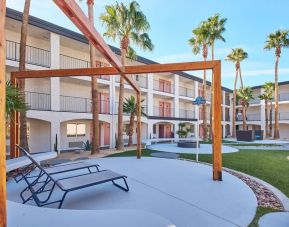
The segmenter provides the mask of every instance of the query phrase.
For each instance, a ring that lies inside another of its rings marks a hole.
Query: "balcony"
[[[279,112],[279,120],[289,120],[289,112]],[[275,119],[275,115],[273,111],[273,117],[272,118],[274,122]]]
[[[166,93],[173,94],[174,92],[174,85],[169,82],[170,81],[158,80],[154,80],[154,90],[157,91],[158,91]]]
[[[181,96],[193,98],[195,97],[195,91],[194,89],[190,89],[185,87],[181,87],[180,85],[179,90],[179,95]]]
[[[92,102],[90,98],[73,97],[69,96],[60,96],[60,110],[64,112],[84,113],[91,113],[92,111]],[[102,114],[110,114],[110,102],[106,100],[99,100],[99,113]]]
[[[60,67],[61,69],[65,69],[82,68],[86,68],[90,67],[90,63],[91,62],[80,59],[65,55],[60,54]]]
[[[259,97],[255,97],[251,100],[250,100],[249,104],[260,104],[261,101]]]
[[[51,95],[46,93],[41,93],[26,91],[25,94],[25,99],[29,110],[33,110],[50,111],[51,109]]]
[[[258,114],[247,114],[246,119],[248,121],[260,121],[261,119],[261,115],[260,113]],[[242,115],[241,114],[237,116],[236,120],[238,121],[242,121],[243,119]]]
[[[115,102],[113,114],[118,115],[118,112],[119,102]],[[143,105],[142,106],[142,111],[144,115],[147,115],[148,111],[148,110],[147,106]],[[129,116],[131,114],[129,113],[123,112],[124,117],[125,116]]]
[[[142,88],[147,88],[147,76],[141,75],[137,75],[133,74],[135,75],[130,75],[131,78]],[[120,76],[117,76],[115,80],[118,83],[120,83]],[[127,80],[126,82],[125,80],[125,84],[128,84]]]
[[[190,119],[194,119],[195,117],[195,112],[194,110],[190,110],[180,109],[179,112],[179,118]]]
[[[289,93],[282,93],[280,94],[279,95],[279,101],[289,101]]]
[[[50,51],[26,45],[26,63],[28,64],[49,68],[51,67],[51,55]],[[20,58],[20,43],[14,42],[15,41],[6,40],[6,59],[8,60],[15,61],[19,62]]]
[[[172,108],[166,108],[158,107],[154,107],[153,116],[158,117],[164,117],[162,118],[170,117],[174,117],[174,109]]]

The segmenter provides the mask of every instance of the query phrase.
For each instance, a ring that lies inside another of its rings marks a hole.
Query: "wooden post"
[[[141,92],[139,92],[141,91],[137,92],[137,158],[140,159],[141,157],[141,114],[142,110],[141,103]]]
[[[0,0],[0,227],[7,227],[6,195],[6,132],[5,113],[6,91],[5,73],[6,73],[5,63],[6,59],[5,44],[5,28],[6,6],[6,0]]]
[[[221,81],[221,62],[216,60],[216,64],[213,68],[213,79],[212,83],[213,89],[213,97],[212,102],[213,106],[212,111],[212,119],[213,125],[212,129],[213,147],[213,180],[216,180],[221,181],[222,179],[222,155],[221,146],[222,138],[221,115],[222,111],[221,102],[222,98]]]

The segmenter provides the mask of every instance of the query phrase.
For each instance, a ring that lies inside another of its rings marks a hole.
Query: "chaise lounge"
[[[30,160],[36,167],[40,171],[38,176],[35,181],[30,182],[26,175],[22,174],[23,178],[27,184],[25,191],[30,191],[30,196],[25,200],[23,196],[24,191],[22,191],[21,196],[23,203],[33,199],[34,201],[39,207],[48,205],[50,204],[59,203],[58,209],[61,208],[66,197],[67,193],[89,187],[109,182],[111,182],[116,186],[125,191],[130,191],[126,180],[127,176],[108,170],[102,170],[95,172],[91,172],[79,175],[62,178],[57,177],[56,174],[52,174],[48,171],[39,165],[27,151],[20,147],[19,148]],[[59,188],[63,193],[61,199],[52,201],[50,199],[53,193],[56,188]],[[123,186],[114,181],[123,180],[125,185]]]

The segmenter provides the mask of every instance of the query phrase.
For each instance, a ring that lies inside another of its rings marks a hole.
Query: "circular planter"
[[[195,141],[179,141],[177,144],[178,147],[185,148],[197,148],[197,142]],[[200,148],[200,143],[199,146]]]

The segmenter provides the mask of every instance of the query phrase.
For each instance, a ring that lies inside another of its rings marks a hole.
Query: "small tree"
[[[179,136],[179,138],[187,138],[188,134],[192,131],[191,128],[186,127],[186,124],[184,123],[179,123],[178,127],[180,128],[178,129],[177,133]]]
[[[266,131],[266,137],[272,137],[272,118],[273,108],[274,90],[274,83],[270,82],[267,82],[263,87],[263,91],[262,95],[259,96],[260,99],[265,101],[265,117],[266,127],[265,125]],[[268,113],[268,109],[270,109],[269,112],[270,114],[270,125],[269,122]],[[270,108],[269,107],[269,101],[270,103]]]
[[[124,112],[130,114],[130,119],[129,130],[127,133],[129,137],[128,146],[131,146],[133,143],[132,139],[134,131],[134,121],[135,117],[137,114],[137,105],[136,100],[134,96],[130,96],[129,98],[126,98],[124,103],[123,108]],[[144,109],[143,105],[141,108],[141,113],[142,115],[146,115]],[[141,100],[142,103],[145,100]]]
[[[244,87],[237,90],[237,101],[238,99],[241,103],[242,107],[242,114],[243,126],[243,130],[245,130],[247,126],[246,121],[246,113],[248,108],[250,104],[250,102],[253,98],[253,90],[249,87]]]

